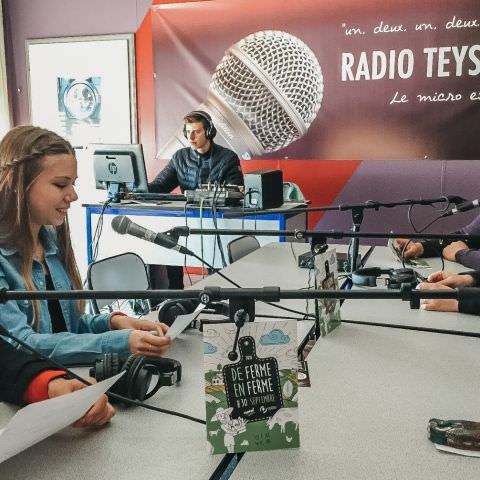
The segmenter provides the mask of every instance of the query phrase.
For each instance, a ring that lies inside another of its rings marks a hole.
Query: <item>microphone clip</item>
[[[241,328],[245,325],[245,322],[254,321],[255,315],[255,302],[254,298],[241,297],[237,298],[231,298],[229,301],[229,316],[231,321],[235,324],[237,328],[232,349],[228,354],[229,361],[236,361],[238,358],[237,347],[238,349],[238,341]]]
[[[328,248],[326,235],[317,234],[311,235],[311,247],[309,251],[298,256],[298,266],[301,268],[313,269],[315,266],[315,257],[320,254],[324,253]]]

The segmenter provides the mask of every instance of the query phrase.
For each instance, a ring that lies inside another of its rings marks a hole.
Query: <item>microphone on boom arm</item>
[[[195,256],[189,249],[181,245],[178,245],[178,237],[168,235],[163,233],[155,232],[137,224],[124,215],[119,215],[114,217],[111,223],[112,228],[116,233],[123,234],[129,234],[136,237],[156,244],[165,248],[172,249],[182,254],[192,255]]]
[[[480,200],[478,199],[474,199],[476,200],[466,201],[462,202],[452,209],[446,212],[441,217],[445,217],[457,214],[457,213],[466,212],[476,208],[480,207]]]

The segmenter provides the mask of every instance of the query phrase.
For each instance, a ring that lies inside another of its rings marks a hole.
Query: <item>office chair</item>
[[[236,261],[259,248],[260,248],[260,244],[256,237],[250,236],[242,236],[235,239],[228,243],[227,248],[228,253],[229,263],[232,263]]]
[[[130,290],[144,290],[149,289],[149,281],[145,264],[141,258],[134,253],[129,252],[99,260],[90,264],[87,273],[87,280],[88,288],[92,290],[111,290],[115,291]],[[150,312],[150,305],[148,300],[135,300],[132,302],[129,298],[129,302],[132,307],[133,314],[142,315]],[[107,306],[112,311],[121,308],[112,308],[111,304],[118,301],[113,299],[91,299],[92,307],[95,313],[98,313]]]

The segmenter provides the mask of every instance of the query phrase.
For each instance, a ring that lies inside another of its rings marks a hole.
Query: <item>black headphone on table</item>
[[[376,267],[366,268],[356,270],[352,274],[352,283],[359,286],[366,286],[373,287],[377,286],[377,278],[382,275],[388,275],[386,282],[388,288],[395,289],[400,289],[402,284],[406,284],[412,288],[415,288],[418,283],[417,273],[412,268],[388,269],[383,269]]]
[[[216,135],[217,131],[212,121],[211,116],[207,112],[203,111],[192,111],[186,115],[186,117],[193,116],[200,117],[205,130],[205,135],[208,140],[212,140]],[[183,129],[183,134],[186,139],[188,139],[186,128],[186,124],[184,124]]]
[[[183,315],[191,313],[195,310],[199,303],[199,300],[183,299],[168,299],[159,304],[158,309],[158,320],[166,325],[171,326],[175,320],[178,315]]]
[[[158,305],[158,321],[171,326],[179,314],[182,315],[193,313],[199,304],[199,300],[187,299],[167,299]],[[221,302],[210,302],[204,310],[204,313],[210,313],[229,317],[229,308],[228,304]]]
[[[95,360],[94,366],[90,368],[90,375],[98,381],[111,377],[125,370],[124,375],[111,387],[110,391],[128,398],[136,400],[143,401],[151,397],[163,386],[170,386],[174,385],[180,381],[182,372],[181,365],[177,360],[166,358],[153,358],[140,355],[130,355],[122,365],[119,355],[115,353],[105,354]],[[158,380],[156,385],[149,392],[152,375],[158,375]]]

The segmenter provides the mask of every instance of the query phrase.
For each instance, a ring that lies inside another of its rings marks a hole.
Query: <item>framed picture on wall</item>
[[[26,40],[26,52],[30,113],[31,123],[54,131],[66,138],[76,147],[90,143],[137,143],[137,131],[134,47],[134,34],[117,34],[110,35],[51,38]]]

